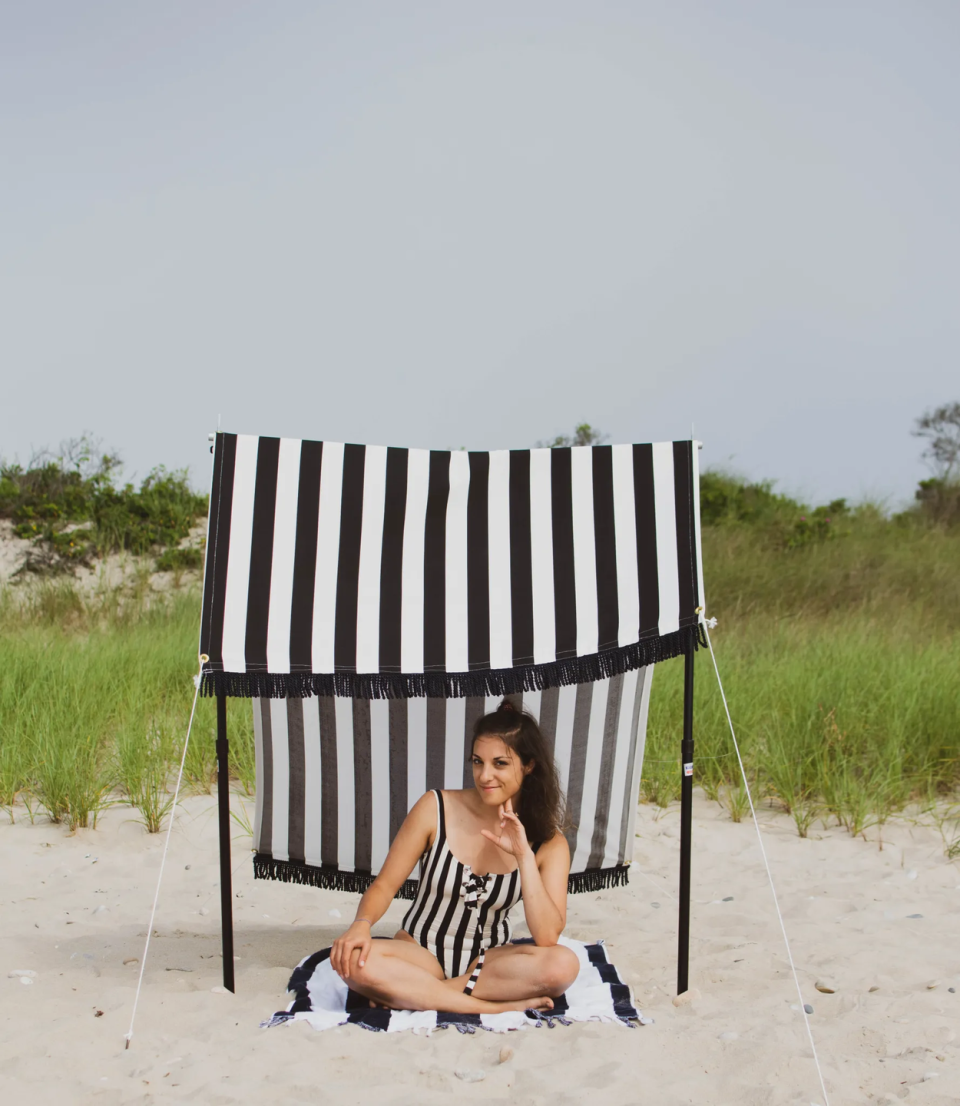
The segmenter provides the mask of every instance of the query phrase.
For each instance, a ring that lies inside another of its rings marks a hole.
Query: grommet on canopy
[[[572,892],[627,882],[652,664],[678,655],[686,656],[683,762],[692,762],[692,657],[701,640],[702,598],[697,445],[692,442],[479,452],[427,451],[219,433],[215,442],[200,647],[205,656],[201,693],[218,696],[218,752],[221,781],[227,779],[226,700],[231,696],[253,698],[257,745],[256,876],[360,891],[373,880],[407,808],[430,786],[463,787],[471,723],[499,696],[511,695],[538,716],[561,768],[571,814]],[[233,986],[226,786],[220,787],[225,986]],[[685,774],[681,890],[689,903],[689,802],[693,781]]]

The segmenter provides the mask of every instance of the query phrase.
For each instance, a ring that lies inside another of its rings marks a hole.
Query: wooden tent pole
[[[229,788],[229,750],[227,732],[226,696],[222,693],[217,694],[217,739],[216,746],[218,782],[219,834],[223,979],[223,985],[229,992],[235,992],[234,961],[234,942],[232,908],[232,887]]]
[[[689,989],[689,956],[690,920],[692,817],[694,741],[693,730],[694,659],[695,655],[694,642],[690,640],[685,655],[683,733],[681,748],[682,757],[679,904],[677,994],[681,994]]]

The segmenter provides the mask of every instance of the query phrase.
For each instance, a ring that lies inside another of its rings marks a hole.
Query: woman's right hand
[[[353,922],[347,931],[334,941],[330,956],[331,967],[345,981],[349,979],[351,966],[355,951],[359,950],[358,966],[363,967],[372,945],[370,925],[364,918]]]

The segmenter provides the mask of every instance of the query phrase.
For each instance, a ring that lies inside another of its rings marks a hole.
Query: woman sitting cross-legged
[[[412,808],[395,839],[380,873],[361,900],[355,921],[331,948],[330,965],[351,988],[376,1004],[402,1010],[439,1010],[457,1013],[490,1013],[531,1008],[547,1010],[578,976],[578,956],[557,942],[565,924],[570,851],[561,830],[562,798],[556,768],[535,720],[505,699],[497,710],[477,721],[472,749],[473,789],[427,792]],[[370,931],[419,860],[420,880],[417,896],[393,940],[372,940]],[[522,899],[525,919],[535,944],[510,945],[510,911]]]

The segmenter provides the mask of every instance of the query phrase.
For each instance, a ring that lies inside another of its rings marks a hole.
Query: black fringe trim
[[[375,875],[368,872],[341,871],[333,867],[308,865],[304,862],[279,860],[267,854],[257,853],[254,857],[254,879],[270,879],[331,890],[361,894],[367,890],[374,881]],[[413,901],[416,896],[418,885],[417,880],[406,880],[394,898]]]
[[[310,866],[303,862],[278,860],[267,854],[257,853],[254,857],[254,878],[259,879],[270,879],[342,892],[363,894],[373,882],[376,877],[370,873],[341,871],[335,868]],[[568,878],[568,894],[595,892],[628,884],[628,865],[620,865],[615,867],[571,873]],[[407,879],[394,898],[415,901],[419,884],[417,880]]]
[[[662,637],[650,637],[620,649],[550,663],[502,669],[452,673],[427,673],[409,674],[336,672],[331,674],[250,672],[238,673],[207,669],[203,672],[200,695],[211,697],[219,694],[242,698],[306,698],[314,696],[334,696],[363,699],[397,699],[418,697],[449,698],[499,696],[596,681],[685,654],[689,648],[707,647],[702,627],[698,623]]]

